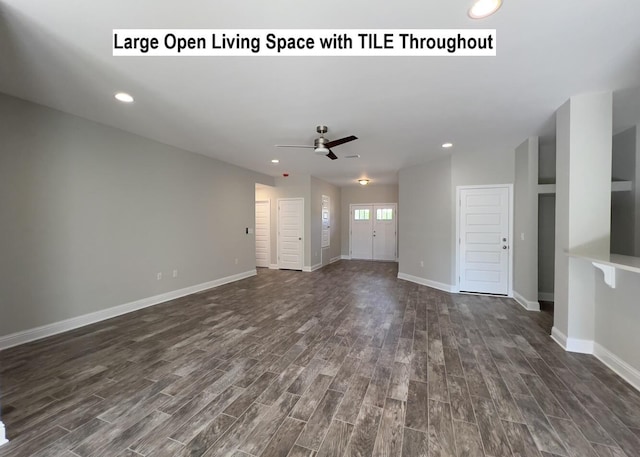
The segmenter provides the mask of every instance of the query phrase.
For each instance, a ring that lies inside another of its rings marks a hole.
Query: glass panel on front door
[[[376,217],[377,220],[386,220],[388,221],[393,220],[393,209],[391,208],[379,208],[375,211],[377,212]]]
[[[354,220],[369,220],[370,218],[370,210],[368,209],[357,209],[355,210],[354,211]]]

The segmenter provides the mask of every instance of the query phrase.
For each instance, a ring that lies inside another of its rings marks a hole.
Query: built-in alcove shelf
[[[603,272],[605,283],[612,288],[616,288],[616,269],[626,270],[631,272],[640,273],[640,257],[627,256],[616,254],[605,254],[603,255],[581,250],[565,250],[566,254],[571,257],[584,259],[591,262],[595,268],[599,269]]]
[[[611,186],[611,192],[617,192],[632,191],[633,187],[632,181],[612,181]],[[538,194],[556,194],[556,183],[538,183]]]

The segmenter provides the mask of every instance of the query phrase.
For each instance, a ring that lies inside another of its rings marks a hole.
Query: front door
[[[373,210],[373,260],[396,261],[396,204],[382,205],[374,205]]]
[[[509,196],[510,188],[506,186],[496,186],[494,187],[470,188],[460,188],[459,213],[459,287],[460,291],[505,295],[509,294],[510,258],[510,207]]]
[[[396,227],[396,212],[397,204],[363,204],[351,205],[350,223],[351,249],[351,259],[395,261],[397,256],[396,248],[397,244]]]
[[[351,259],[358,259],[373,260],[373,209],[372,205],[352,205],[351,210]]]

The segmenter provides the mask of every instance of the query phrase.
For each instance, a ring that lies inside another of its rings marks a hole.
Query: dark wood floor
[[[411,456],[632,457],[640,455],[640,395],[593,357],[566,353],[550,339],[551,314],[526,312],[512,300],[448,294],[396,279],[397,264],[342,261],[313,273],[261,270],[258,276],[0,353],[2,413],[11,442],[0,449],[1,456],[265,456]]]

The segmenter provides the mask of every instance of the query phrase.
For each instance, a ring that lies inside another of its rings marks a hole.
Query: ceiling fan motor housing
[[[325,145],[326,140],[323,136],[314,140],[314,145],[315,147],[314,152],[317,154],[322,155],[326,155],[328,150]]]

